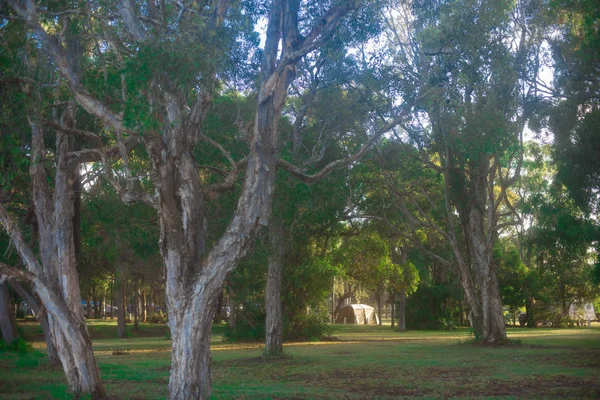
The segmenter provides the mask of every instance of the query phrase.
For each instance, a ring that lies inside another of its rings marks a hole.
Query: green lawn
[[[216,326],[213,331],[213,369],[214,397],[218,399],[380,399],[414,397],[439,398],[600,398],[600,323],[591,328],[557,329],[509,329],[509,336],[522,343],[499,347],[485,347],[468,344],[469,330],[392,332],[388,327],[335,326],[333,334],[339,341],[312,343],[292,343],[285,346],[286,357],[276,361],[265,361],[260,358],[261,344],[229,344],[220,342],[223,326]],[[144,325],[140,337],[114,338],[115,323],[96,322],[89,325],[101,372],[109,394],[118,399],[160,399],[165,398],[170,364],[170,345],[164,325]],[[48,370],[42,349],[32,353],[22,354],[4,351],[0,355],[0,399],[21,399],[68,398],[61,371]],[[40,340],[39,333],[33,324],[22,327],[27,336]],[[35,342],[36,348],[41,348],[42,342]]]

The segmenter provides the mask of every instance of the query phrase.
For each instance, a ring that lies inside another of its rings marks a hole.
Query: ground
[[[214,398],[219,399],[384,399],[413,397],[442,398],[600,398],[600,323],[589,328],[555,329],[508,329],[509,337],[517,342],[505,346],[487,347],[470,344],[468,328],[451,331],[392,332],[389,327],[335,326],[333,332],[337,341],[287,344],[284,349],[286,357],[275,361],[266,361],[260,358],[261,344],[230,344],[221,342],[222,326],[213,329],[213,368]],[[170,343],[164,326],[144,324],[142,334],[123,339],[113,338],[117,328],[113,322],[97,322],[89,325],[103,380],[110,395],[117,399],[165,399],[170,363]],[[39,330],[34,324],[26,324],[21,327],[28,337],[34,339],[35,351],[27,353],[0,352],[0,399],[69,399],[61,371],[50,371],[46,363]]]

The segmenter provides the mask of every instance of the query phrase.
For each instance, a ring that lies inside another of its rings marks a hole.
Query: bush
[[[331,327],[329,324],[329,318],[328,311],[323,307],[318,307],[313,309],[308,313],[301,313],[297,315],[295,321],[289,324],[285,332],[287,332],[286,339],[291,340],[300,340],[317,341],[322,339],[323,337],[331,335]]]
[[[26,341],[23,337],[20,337],[7,344],[4,340],[0,340],[0,351],[15,351],[19,353],[29,353],[33,351],[33,347],[31,343]]]
[[[240,321],[239,318],[234,331],[229,325],[228,325],[223,336],[223,341],[230,342],[253,342],[264,341],[265,337],[265,324],[264,322],[265,318],[263,314],[259,321],[252,326],[249,322],[244,320]]]
[[[155,313],[148,317],[147,321],[149,322],[147,323],[160,324],[165,324],[168,322],[168,318],[166,314],[160,315],[162,314]]]

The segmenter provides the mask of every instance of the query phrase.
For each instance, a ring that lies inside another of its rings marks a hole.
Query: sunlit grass
[[[509,338],[520,340],[521,344],[495,347],[467,345],[471,330],[394,332],[389,327],[335,326],[332,333],[338,341],[285,344],[285,358],[274,361],[260,359],[261,343],[221,343],[222,327],[215,327],[212,346],[214,397],[218,399],[266,399],[270,398],[323,399],[378,399],[411,397],[442,398],[446,397],[467,398],[600,398],[600,324],[589,328],[559,329],[529,329],[509,328]],[[164,333],[164,326],[148,326],[144,336],[153,331],[158,335],[115,339],[115,323],[94,322],[90,328],[102,378],[110,395],[118,399],[163,399],[166,395],[170,364],[170,341]],[[62,372],[49,370],[43,351],[21,354],[9,352],[0,353],[0,399],[46,398],[68,398]]]

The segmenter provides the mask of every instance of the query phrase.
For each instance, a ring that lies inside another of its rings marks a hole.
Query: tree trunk
[[[148,311],[149,304],[148,306],[147,299],[146,290],[142,290],[141,293],[141,321],[145,323],[147,323]]]
[[[135,287],[134,304],[133,312],[134,320],[134,325],[133,329],[134,331],[138,331],[139,327],[140,308],[140,301],[139,288]]]
[[[89,319],[93,319],[93,310],[91,298],[89,295],[86,299],[86,303],[87,317]]]
[[[265,348],[263,352],[263,357],[267,358],[278,357],[283,354],[283,320],[282,315],[281,292],[283,269],[284,243],[283,237],[284,233],[283,227],[280,221],[273,218],[269,226],[269,236],[270,250],[268,258],[268,269],[265,298],[266,320],[266,335]]]
[[[230,286],[229,289],[229,298],[228,302],[229,306],[229,315],[228,322],[229,328],[233,333],[236,329],[237,317],[237,307],[233,293],[233,291]]]
[[[56,347],[52,339],[48,314],[45,310],[38,315],[38,319],[44,335],[48,356],[48,362],[51,368],[56,368],[62,366],[61,361]]]
[[[39,242],[39,258],[24,240],[16,225],[4,208],[0,206],[0,219],[25,265],[29,273],[24,275],[12,270],[16,277],[31,281],[33,290],[38,296],[48,312],[48,325],[52,340],[55,345],[70,387],[76,396],[87,394],[98,399],[105,396],[82,311],[77,262],[77,255],[73,219],[75,212],[73,202],[75,196],[73,188],[79,165],[67,156],[71,148],[69,136],[57,131],[53,191],[50,187],[44,163],[47,154],[42,130],[34,120],[30,119],[32,139],[32,153],[30,170]],[[60,122],[72,128],[75,108],[70,106]]]
[[[401,333],[406,331],[406,289],[402,289],[399,294],[398,309],[398,329]]]
[[[7,343],[11,343],[18,338],[18,334],[15,321],[15,318],[8,288],[6,283],[0,283],[0,332],[1,330],[3,340]]]
[[[395,309],[396,297],[395,293],[390,294],[391,299],[390,304],[391,302],[391,328],[393,329],[395,326]]]
[[[115,291],[116,298],[117,316],[117,336],[120,338],[124,338],[126,333],[126,314],[125,287],[125,279],[122,265],[119,263],[117,267],[117,271],[115,279],[116,290]]]
[[[477,282],[479,286],[481,312],[481,322],[476,323],[481,325],[481,339],[488,343],[496,343],[506,340],[506,333],[501,296],[497,280],[496,271],[492,261],[492,252],[486,239],[484,227],[484,218],[480,207],[472,206],[469,215],[468,221],[467,244],[471,260],[474,264],[474,269]]]
[[[532,328],[536,327],[535,314],[534,316],[533,305],[533,299],[529,297],[527,297],[525,307],[526,305],[527,325],[528,328]]]
[[[379,317],[379,321],[377,325],[382,326],[382,315],[381,311],[382,297],[383,288],[379,288],[376,292],[376,297],[377,309],[377,313]]]
[[[29,288],[20,282],[16,281],[11,281],[11,285],[15,292],[28,303],[36,315],[37,317],[43,332],[47,349],[49,365],[53,368],[59,367],[61,365],[57,350],[52,340],[47,311],[42,307],[40,307],[39,301],[31,292],[31,288]]]
[[[179,298],[185,302],[180,309],[169,307],[169,325],[172,337],[172,361],[169,385],[169,399],[209,399],[212,387],[210,347],[212,320],[216,306],[219,291],[222,291],[222,287],[217,285],[217,281],[210,281],[203,285],[201,290],[195,293],[192,298]]]

